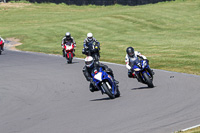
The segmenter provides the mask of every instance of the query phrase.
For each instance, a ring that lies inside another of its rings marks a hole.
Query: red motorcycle
[[[1,55],[3,48],[3,41],[0,37],[0,55]]]
[[[65,56],[67,60],[68,63],[72,63],[72,61],[74,54],[73,56],[74,47],[75,47],[73,43],[69,42],[67,42],[64,46],[65,52]]]

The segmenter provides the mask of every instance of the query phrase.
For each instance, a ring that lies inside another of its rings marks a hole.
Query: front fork
[[[116,92],[117,87],[115,83],[113,81],[113,84],[111,86],[107,80],[106,82],[105,82],[109,89],[112,89],[112,94],[115,94]],[[102,88],[101,88],[102,91],[101,91],[103,95],[105,92],[106,91]],[[102,81],[101,84],[103,83]],[[101,87],[103,86],[99,86]]]

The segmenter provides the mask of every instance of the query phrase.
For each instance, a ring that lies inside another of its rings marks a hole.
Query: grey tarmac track
[[[0,133],[171,133],[189,127],[200,124],[200,76],[158,70],[154,70],[156,74],[154,80],[155,87],[150,89],[143,84],[137,82],[136,79],[129,79],[127,75],[127,70],[124,65],[106,64],[113,69],[116,78],[120,83],[119,85],[122,96],[111,101],[107,95],[103,95],[99,92],[91,93],[88,88],[89,84],[85,79],[82,73],[82,69],[84,65],[84,61],[79,59],[74,59],[72,64],[67,64],[65,58],[59,56],[36,53],[22,52],[6,50],[0,56],[0,129]]]

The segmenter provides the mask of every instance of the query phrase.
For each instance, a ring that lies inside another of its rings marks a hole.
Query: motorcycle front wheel
[[[148,87],[153,88],[154,86],[152,81],[149,76],[148,76],[146,72],[144,73],[143,74],[145,81],[148,86]]]
[[[109,88],[105,82],[104,83],[103,81],[101,86],[104,90],[107,95],[112,99],[116,98],[114,97],[116,96],[112,94],[112,90],[110,89]]]
[[[72,56],[70,52],[69,54],[69,58],[66,57],[68,61],[68,63],[72,63]]]
[[[116,92],[117,92],[115,96],[116,97],[120,97],[120,92],[117,86],[116,88]]]

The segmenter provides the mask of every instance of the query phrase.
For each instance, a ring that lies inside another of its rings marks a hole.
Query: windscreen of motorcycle
[[[102,81],[102,72],[98,72],[94,77],[96,79],[100,81]]]

